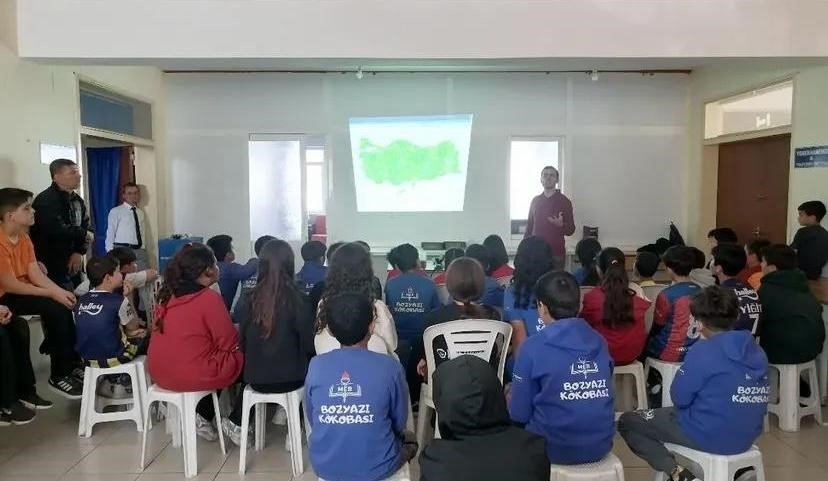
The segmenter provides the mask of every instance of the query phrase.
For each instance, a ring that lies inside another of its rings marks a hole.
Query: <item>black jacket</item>
[[[252,384],[278,384],[304,381],[311,357],[315,355],[314,340],[314,326],[315,312],[311,307],[306,297],[297,291],[293,291],[295,310],[295,316],[277,316],[270,337],[266,338],[262,335],[261,327],[252,318],[252,305],[250,295],[240,298],[236,315],[239,325],[239,336],[240,346],[245,358],[243,381]]]
[[[434,439],[420,454],[421,481],[548,481],[550,476],[550,464],[546,452],[545,440],[537,435],[511,425],[502,388],[494,370],[485,361],[473,356],[463,355],[442,364],[434,375],[435,384],[433,393],[442,439]]]
[[[821,275],[822,270],[828,260],[828,231],[820,225],[814,225],[800,228],[795,235],[791,247],[797,250],[799,269],[803,271],[809,280],[817,280]]]
[[[54,183],[38,195],[32,204],[35,210],[35,223],[31,230],[30,235],[33,242],[37,259],[45,265],[49,272],[49,277],[63,282],[66,275],[69,258],[73,253],[86,254],[89,246],[86,237],[90,227],[90,219],[83,199],[75,193],[62,191]],[[73,204],[77,207],[77,211],[73,208]]]
[[[814,360],[821,351],[825,336],[825,330],[822,318],[822,307],[810,292],[805,276],[798,270],[773,271],[762,277],[761,286],[758,292],[762,308],[759,333],[761,346],[765,351],[770,364],[798,364]]]

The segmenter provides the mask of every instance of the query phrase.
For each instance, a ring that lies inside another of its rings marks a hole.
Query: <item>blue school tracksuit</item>
[[[306,261],[300,271],[296,275],[296,279],[299,290],[307,296],[317,283],[325,279],[327,268],[322,263],[310,261]]]
[[[420,273],[409,271],[387,282],[386,287],[386,303],[393,316],[399,338],[406,340],[415,340],[423,335],[425,314],[441,306],[435,283],[429,278]]]
[[[478,301],[479,303],[501,309],[504,305],[504,287],[499,284],[495,278],[487,276],[485,279],[485,287],[483,296]]]
[[[723,455],[733,455],[747,451],[761,433],[770,390],[768,383],[768,363],[765,353],[757,344],[749,331],[742,330],[719,333],[708,340],[700,340],[690,349],[671,387],[671,397],[678,411],[678,421],[681,429],[702,451]]]
[[[511,394],[510,415],[513,421],[526,425],[526,429],[545,438],[550,463],[569,465],[599,461],[611,451],[615,429],[612,376],[613,366],[605,340],[582,319],[572,318],[553,322],[537,335],[526,340],[522,346],[515,364]]]
[[[362,348],[346,347],[316,356],[311,360],[305,383],[307,417],[312,429],[309,444],[309,456],[315,472],[320,478],[333,481],[378,481],[391,476],[403,465],[402,440],[408,414],[408,393],[401,365],[391,356],[375,353]]]
[[[520,320],[524,325],[526,331],[527,337],[531,337],[545,328],[545,325],[539,315],[537,306],[537,302],[533,295],[530,299],[526,308],[515,307],[515,293],[513,288],[509,287],[504,294],[503,306],[504,310],[504,320],[509,321]]]

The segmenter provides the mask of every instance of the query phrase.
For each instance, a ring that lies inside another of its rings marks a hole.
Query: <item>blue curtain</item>
[[[95,237],[93,247],[93,254],[98,255],[106,254],[105,243],[108,213],[111,209],[119,204],[120,198],[120,176],[122,152],[123,147],[110,147],[106,148],[86,148],[88,167],[88,180],[90,191],[91,214],[95,227]]]

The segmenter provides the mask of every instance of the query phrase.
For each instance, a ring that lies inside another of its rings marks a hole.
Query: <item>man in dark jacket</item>
[[[497,481],[510,480],[533,481],[548,481],[550,474],[550,463],[546,454],[545,442],[542,437],[511,425],[501,384],[495,372],[487,362],[474,356],[463,355],[442,364],[434,374],[434,401],[438,415],[441,438],[431,442],[420,455],[421,481]]]
[[[37,259],[45,265],[48,277],[59,286],[71,291],[80,283],[79,274],[82,267],[82,258],[86,253],[92,238],[90,227],[90,221],[84,200],[74,191],[80,187],[81,176],[77,164],[69,159],[58,159],[49,164],[52,184],[35,198],[33,205],[35,212],[35,223],[30,233],[34,246]]]
[[[762,305],[762,313],[760,325],[760,345],[765,350],[770,364],[798,364],[813,361],[821,351],[825,336],[825,330],[822,318],[822,307],[810,292],[805,275],[797,269],[797,254],[792,248],[782,244],[767,247],[763,253],[762,266],[764,274],[759,291],[759,298]]]

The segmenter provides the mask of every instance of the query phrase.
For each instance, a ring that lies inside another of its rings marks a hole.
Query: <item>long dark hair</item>
[[[275,322],[281,319],[289,319],[296,314],[296,288],[293,281],[295,271],[293,250],[287,242],[280,240],[272,240],[265,245],[260,252],[257,279],[257,283],[251,294],[251,310],[253,322],[260,326],[263,338],[269,338],[275,330]]]
[[[576,244],[575,253],[581,265],[587,272],[582,283],[583,286],[595,286],[599,284],[600,280],[596,268],[596,256],[601,252],[602,247],[599,241],[592,237],[587,237],[582,239]]]
[[[362,295],[370,299],[372,303],[376,300],[373,285],[374,276],[369,252],[361,245],[357,243],[348,243],[337,249],[332,258],[327,272],[324,292],[319,303],[326,304],[326,300],[341,294],[351,293]],[[316,323],[316,333],[322,332],[327,325],[326,309],[322,309],[319,313]]]
[[[171,260],[164,271],[163,283],[158,292],[157,299],[158,303],[161,308],[155,322],[155,328],[163,333],[163,319],[167,304],[172,298],[194,293],[206,288],[198,283],[198,279],[208,269],[216,266],[216,259],[211,250],[202,244],[194,243],[184,246]]]
[[[633,298],[635,294],[629,287],[629,280],[625,266],[625,256],[619,248],[610,247],[602,250],[598,256],[597,265],[601,273],[601,286],[604,292],[603,321],[604,325],[611,328],[629,325],[634,323],[633,310]]]
[[[446,284],[448,292],[454,301],[461,303],[458,307],[460,314],[460,319],[500,319],[492,308],[473,303],[484,295],[485,287],[485,273],[482,266],[478,260],[468,257],[460,257],[451,263],[446,273]]]
[[[509,258],[504,242],[500,236],[493,234],[485,238],[483,244],[488,250],[490,259],[489,264],[490,268],[486,275],[491,275],[492,272],[504,265],[508,264]]]
[[[514,308],[527,309],[532,302],[535,285],[540,277],[553,269],[554,261],[549,243],[537,236],[532,236],[523,239],[520,243],[515,256],[515,270],[512,282],[512,287],[514,291]]]

